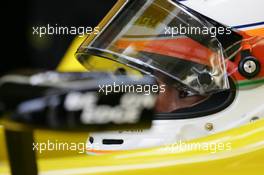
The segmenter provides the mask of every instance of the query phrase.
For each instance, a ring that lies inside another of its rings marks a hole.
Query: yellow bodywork
[[[131,151],[116,154],[100,156],[83,156],[72,158],[67,158],[63,160],[63,165],[52,174],[96,174],[100,175],[107,174],[112,174],[114,175],[123,174],[166,175],[177,174],[204,175],[206,174],[210,175],[237,174],[241,175],[246,174],[263,175],[264,159],[264,120],[228,131],[190,142],[191,143],[217,142],[228,143],[232,144],[232,149],[229,151],[223,151],[214,154],[204,150],[192,150],[184,152],[174,151],[176,152],[171,152],[170,150],[162,149],[163,147]],[[50,171],[47,165],[57,164],[56,163],[59,159],[50,162],[47,160],[40,161],[40,170],[44,172]]]
[[[219,175],[228,174],[232,175],[236,174],[243,175],[253,174],[254,175],[262,175],[264,171],[264,120],[260,120],[258,121],[244,126],[196,140],[190,141],[189,144],[193,143],[197,144],[208,143],[217,143],[221,142],[225,144],[230,143],[232,149],[220,151],[216,153],[212,153],[207,150],[196,150],[176,151],[172,151],[168,149],[162,149],[167,147],[166,146],[154,148],[122,152],[113,154],[96,156],[78,155],[61,157],[61,156],[50,158],[47,157],[38,159],[38,163],[41,175],[60,175],[99,174],[97,175],[111,174],[115,175],[122,174],[130,175],[134,174],[159,175],[181,174],[198,175]],[[8,174],[7,166],[1,165],[0,174]],[[66,133],[64,137],[68,137]]]
[[[59,152],[47,152],[44,154],[38,154],[38,166],[41,175],[79,175],[92,174],[101,175],[108,174],[117,175],[121,174],[128,175],[170,175],[174,174],[189,175],[241,175],[264,175],[264,120],[259,120],[244,126],[220,133],[188,142],[188,144],[218,143],[231,144],[231,150],[223,150],[212,153],[208,150],[197,149],[184,151],[167,149],[168,146],[121,152],[107,155],[93,156],[82,155],[76,152],[63,151]],[[38,131],[34,133],[37,142],[45,142],[47,139],[52,140],[56,140],[64,142],[85,142],[88,135],[87,133],[71,133],[47,131]],[[77,47],[83,39],[78,38],[73,43],[59,67],[59,71],[77,71],[84,70],[78,62],[74,58],[74,53]],[[0,175],[6,175],[10,174],[5,147],[3,128],[0,126]]]

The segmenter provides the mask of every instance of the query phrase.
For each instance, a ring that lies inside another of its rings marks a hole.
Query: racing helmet
[[[134,74],[136,70],[143,74],[147,74],[155,77],[160,88],[156,104],[156,114],[151,128],[147,130],[129,130],[95,133],[90,133],[88,140],[90,145],[87,153],[102,153],[161,145],[198,138],[229,129],[251,122],[264,116],[264,105],[263,101],[264,95],[264,39],[262,35],[253,36],[222,24],[194,10],[175,0],[119,0],[99,25],[100,34],[92,34],[85,40],[77,51],[76,56],[83,66],[90,70],[98,70],[100,62],[113,62],[113,66],[103,71],[112,71],[128,75]]]

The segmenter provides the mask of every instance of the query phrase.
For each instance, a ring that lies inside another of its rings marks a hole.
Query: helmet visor
[[[99,34],[89,36],[81,46],[77,52],[77,56],[83,65],[90,68],[93,67],[90,55],[95,55],[121,63],[130,67],[138,69],[144,73],[151,74],[159,78],[166,77],[166,80],[161,80],[171,83],[179,85],[198,94],[206,94],[221,91],[229,88],[223,53],[221,45],[215,37],[209,32],[213,25],[206,21],[195,16],[175,1],[171,0],[136,0],[134,1],[124,1],[111,17],[104,20],[103,25]]]

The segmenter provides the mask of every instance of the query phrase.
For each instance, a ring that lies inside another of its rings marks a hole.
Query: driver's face
[[[179,109],[186,108],[193,106],[203,101],[206,97],[202,96],[198,96],[183,97],[181,96],[181,92],[179,91],[175,88],[171,86],[169,86],[163,83],[159,82],[159,84],[165,85],[165,91],[164,93],[160,93],[158,96],[155,109],[156,109],[156,112],[161,113],[165,113],[172,112]]]

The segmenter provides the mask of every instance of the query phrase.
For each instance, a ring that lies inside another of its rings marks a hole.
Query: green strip
[[[260,84],[264,84],[264,79],[260,79],[256,80],[252,80],[240,82],[239,81],[238,86],[243,87],[247,86]]]

